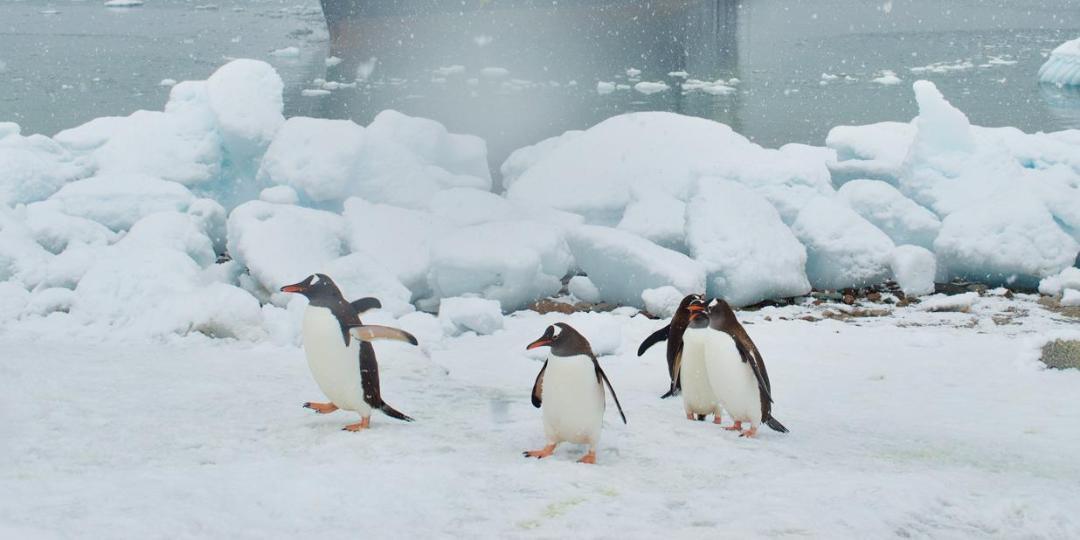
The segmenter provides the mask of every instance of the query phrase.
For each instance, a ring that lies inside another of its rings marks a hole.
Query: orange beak
[[[552,340],[547,338],[543,337],[531,343],[527,346],[527,350],[535,349],[541,347],[548,346],[552,344]]]
[[[693,314],[694,313],[701,312],[705,311],[705,307],[700,304],[690,304],[687,309]]]
[[[301,283],[294,284],[285,286],[280,289],[282,292],[291,293],[301,293],[307,288]]]

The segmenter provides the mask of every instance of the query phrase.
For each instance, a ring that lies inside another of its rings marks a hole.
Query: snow
[[[319,266],[319,272],[332,276],[346,298],[353,300],[364,297],[374,297],[379,299],[385,312],[395,316],[400,316],[416,310],[411,303],[412,292],[398,280],[397,276],[377,260],[363,253],[352,253],[328,262]]]
[[[1038,287],[1039,293],[1050,296],[1058,296],[1062,294],[1064,289],[1080,289],[1080,268],[1071,266],[1064,269],[1059,273],[1055,275],[1047,277],[1041,280]]]
[[[681,253],[661,247],[635,235],[612,228],[585,225],[572,230],[567,236],[567,241],[576,263],[589,277],[605,301],[630,306],[643,307],[641,291],[667,286],[673,286],[685,295],[694,292],[702,292],[705,288],[705,270],[700,264]]]
[[[18,318],[23,312],[30,301],[31,294],[24,287],[11,281],[0,282],[0,322],[6,322]]]
[[[897,244],[911,244],[931,248],[941,226],[941,221],[934,213],[904,196],[894,187],[882,181],[868,180],[855,180],[842,185],[837,194],[854,210],[864,218],[887,234]]]
[[[572,276],[567,285],[569,293],[581,301],[593,303],[599,302],[601,299],[600,291],[587,276]]]
[[[395,535],[429,537],[452,531],[463,536],[773,536],[795,530],[809,537],[871,536],[980,537],[991,531],[1003,537],[1075,537],[1080,529],[1074,506],[1080,413],[1074,394],[1080,373],[1039,369],[1025,337],[1068,327],[1036,310],[1019,325],[964,328],[974,315],[907,311],[859,326],[835,321],[763,320],[764,313],[739,313],[767,361],[776,399],[775,414],[793,431],[786,436],[764,430],[757,440],[743,440],[708,423],[687,422],[677,401],[656,399],[666,384],[662,346],[637,359],[636,344],[666,322],[608,314],[594,317],[526,314],[506,318],[504,330],[489,336],[466,334],[433,342],[430,358],[414,348],[377,344],[383,397],[418,420],[407,425],[376,415],[371,430],[357,435],[340,431],[354,414],[315,415],[299,405],[322,398],[296,345],[186,337],[165,342],[119,339],[115,334],[57,333],[63,317],[21,322],[0,334],[6,355],[0,385],[0,417],[6,427],[0,518],[5,530],[27,537],[189,534],[348,536],[373,523]],[[523,350],[549,323],[565,320],[600,345],[608,336],[585,327],[595,318],[622,328],[614,354],[599,358],[628,415],[629,425],[617,421],[610,400],[596,467],[573,463],[585,449],[565,444],[546,460],[525,460],[520,451],[543,445],[542,420],[527,398],[541,363]],[[948,429],[928,420],[947,410],[957,419]],[[974,313],[993,300],[975,299]],[[931,324],[961,317],[955,324]]]
[[[673,316],[682,300],[686,295],[674,287],[670,286],[666,286],[653,289],[646,289],[641,295],[646,311],[659,317],[665,318],[669,318]]]
[[[362,159],[361,150],[364,144],[364,129],[350,120],[330,120],[301,117],[293,117],[286,121],[276,134],[262,160],[258,175],[266,183],[288,186],[317,202],[345,198],[360,166],[358,162]]]
[[[438,313],[438,317],[446,335],[455,336],[467,331],[482,335],[487,335],[503,328],[503,318],[501,304],[497,301],[471,297],[441,298]]]
[[[685,245],[686,231],[686,203],[676,198],[659,188],[634,188],[631,192],[631,202],[627,205],[617,228],[642,237],[664,247],[679,250]]]
[[[101,224],[88,219],[65,214],[57,210],[55,205],[47,203],[35,203],[25,206],[24,223],[36,241],[50,253],[59,254],[73,244],[84,244],[102,246],[110,244],[116,241],[118,235]]]
[[[115,244],[117,248],[133,250],[168,248],[185,253],[202,268],[215,263],[216,256],[212,243],[206,233],[200,226],[195,217],[183,213],[170,211],[151,214],[138,221],[119,242]]]
[[[937,263],[934,254],[924,247],[913,245],[898,245],[891,254],[889,264],[892,273],[895,280],[904,294],[909,297],[914,297],[932,294],[935,290],[935,278],[937,274]]]
[[[67,313],[69,311],[74,298],[74,290],[63,288],[43,288],[35,290],[25,308],[25,313],[30,315],[45,316],[52,313],[59,312]],[[4,302],[9,306],[16,305],[10,302]]]
[[[816,288],[833,290],[849,287],[861,287],[878,283],[888,278],[888,260],[895,246],[890,238],[843,203],[833,199],[820,197],[805,205],[791,229],[806,247],[807,255],[806,273],[812,286]]]
[[[449,224],[429,213],[382,204],[374,204],[355,197],[345,201],[343,216],[349,228],[348,240],[350,251],[367,254],[395,274],[400,281],[421,295],[426,292],[428,274],[431,264],[431,247],[434,241],[450,230]]]
[[[1047,60],[1039,69],[1038,76],[1040,82],[1055,84],[1061,86],[1080,85],[1080,37],[1063,43],[1054,49]]]
[[[152,213],[171,210],[184,212],[195,199],[194,195],[182,185],[139,174],[116,174],[112,175],[100,175],[67,184],[48,199],[50,206],[68,215],[90,219],[116,231],[129,229],[140,219]]]
[[[466,184],[470,187],[487,190],[491,188],[491,177],[487,159],[487,149],[486,142],[477,136],[449,133],[443,125],[433,120],[409,116],[393,110],[387,110],[379,113],[367,128],[368,135],[394,142],[410,150],[423,165],[438,167],[452,174],[476,179]]]
[[[917,130],[911,123],[889,122],[882,122],[863,126],[838,126],[831,129],[826,139],[826,145],[836,150],[838,161],[829,165],[834,182],[841,184],[854,179],[878,179],[894,185],[899,181],[900,171]]]
[[[704,178],[699,181],[696,192],[687,208],[686,236],[691,255],[704,266],[708,274],[705,292],[710,296],[723,298],[736,307],[753,304],[766,299],[799,296],[811,291],[806,272],[807,251],[781,219],[775,208],[763,197],[749,188],[735,182],[713,178]]]

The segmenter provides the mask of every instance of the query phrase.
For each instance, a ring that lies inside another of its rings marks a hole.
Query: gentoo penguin
[[[695,314],[707,311],[707,305],[701,298],[694,298],[687,306],[688,313],[685,330],[681,336],[682,345],[673,365],[673,375],[681,385],[685,412],[688,420],[703,420],[711,413],[714,417],[714,423],[719,425],[721,421],[721,407],[716,394],[713,390],[706,364],[706,339],[711,332],[708,326],[708,317],[692,318]]]
[[[661,400],[677,394],[681,388],[681,383],[675,376],[675,365],[682,350],[683,344],[683,334],[687,327],[692,310],[691,306],[697,306],[693,309],[704,309],[705,305],[702,295],[691,294],[684,297],[672,318],[670,324],[653,333],[644,340],[639,347],[637,354],[640,358],[652,345],[662,341],[667,341],[666,357],[668,366],[668,372],[671,382],[668,392],[661,396]]]
[[[588,445],[588,453],[578,462],[594,464],[596,460],[596,447],[599,441],[605,405],[604,383],[610,391],[624,423],[626,418],[610,382],[600,366],[587,339],[566,323],[557,323],[548,327],[541,337],[528,345],[527,349],[549,346],[550,352],[534,383],[531,399],[534,406],[542,409],[543,422],[548,443],[542,450],[523,452],[526,457],[544,458],[553,454],[557,444],[564,442]]]
[[[763,359],[757,348],[737,319],[734,312],[726,301],[714,300],[707,311],[697,311],[691,315],[690,327],[684,336],[684,342],[701,342],[709,383],[721,405],[735,421],[734,426],[725,429],[740,431],[743,438],[756,436],[758,426],[763,422],[773,430],[786,433],[787,429],[771,415],[771,386]],[[742,431],[742,422],[748,422],[752,425],[748,430]],[[685,356],[682,364],[685,370]]]
[[[336,284],[325,274],[315,274],[298,283],[280,288],[282,292],[302,294],[310,300],[304,314],[302,330],[304,348],[311,372],[322,392],[330,399],[329,403],[305,403],[304,407],[312,409],[323,415],[342,409],[360,413],[361,421],[344,427],[349,432],[369,428],[372,409],[378,409],[393,418],[408,421],[414,420],[383,402],[380,392],[378,366],[373,346],[370,341],[382,339],[403,341],[417,345],[415,337],[401,330],[383,326],[363,325],[359,317],[365,311],[381,306],[377,299],[365,298],[351,303],[345,300]]]

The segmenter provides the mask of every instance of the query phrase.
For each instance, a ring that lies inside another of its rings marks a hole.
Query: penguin
[[[683,334],[687,327],[691,313],[691,304],[704,309],[704,299],[702,295],[696,294],[690,294],[683,298],[671,320],[670,324],[653,333],[644,340],[639,347],[637,354],[640,358],[652,345],[662,341],[667,341],[666,357],[668,366],[668,372],[671,382],[668,392],[661,396],[661,400],[678,394],[681,388],[681,382],[674,376],[675,371],[674,367],[682,350],[683,344]]]
[[[788,429],[771,415],[772,402],[771,387],[764,361],[756,346],[737,319],[734,312],[727,302],[718,298],[710,304],[708,311],[697,311],[691,315],[690,328],[684,336],[684,341],[701,342],[708,380],[720,404],[734,420],[734,425],[725,429],[739,431],[741,437],[755,437],[759,425],[763,423],[778,432],[787,433]],[[741,425],[745,422],[750,422],[750,428],[744,431]]]
[[[704,420],[709,413],[714,416],[713,423],[719,425],[722,419],[720,403],[712,385],[706,365],[706,339],[710,333],[708,317],[697,317],[690,319],[696,314],[706,312],[707,304],[701,298],[694,298],[687,306],[686,327],[681,337],[682,345],[673,365],[673,376],[681,385],[685,412],[688,420]]]
[[[564,322],[548,327],[542,336],[528,345],[527,350],[548,346],[550,351],[535,381],[530,398],[534,407],[541,408],[545,432],[548,443],[543,449],[523,452],[525,457],[545,458],[553,454],[557,444],[564,442],[588,445],[588,452],[578,462],[596,464],[596,447],[599,441],[603,417],[606,408],[604,384],[606,384],[625,424],[626,418],[614,390],[585,337]]]
[[[378,366],[372,341],[381,339],[403,341],[417,346],[417,339],[403,330],[383,326],[363,325],[359,317],[364,312],[382,306],[376,298],[364,298],[351,303],[347,301],[331,278],[323,274],[315,274],[298,283],[282,287],[281,292],[302,294],[310,301],[304,313],[302,332],[305,352],[312,375],[323,393],[330,399],[329,403],[304,403],[303,407],[312,409],[321,414],[328,414],[339,409],[354,411],[360,414],[362,421],[345,426],[343,430],[354,432],[369,428],[372,409],[377,409],[393,418],[409,422],[414,420],[384,402],[380,393]]]

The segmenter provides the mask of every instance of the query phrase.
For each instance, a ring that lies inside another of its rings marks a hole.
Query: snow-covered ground
[[[1080,372],[1039,369],[1035,342],[1077,325],[1022,296],[1012,300],[990,295],[976,299],[968,313],[899,308],[890,316],[809,322],[799,318],[847,308],[843,306],[794,306],[739,313],[768,362],[777,402],[773,412],[792,430],[787,436],[764,430],[757,440],[742,439],[707,422],[686,421],[679,401],[658,399],[666,385],[661,346],[637,359],[636,345],[664,322],[623,314],[514,314],[492,335],[422,339],[422,349],[379,343],[384,398],[418,420],[408,425],[376,414],[371,431],[341,432],[351,414],[317,415],[300,404],[322,398],[297,347],[190,336],[136,342],[90,331],[66,331],[60,316],[0,328],[0,427],[0,536],[12,538],[117,537],[486,537],[724,537],[1076,538],[1080,533],[1076,511],[1080,447]],[[596,343],[614,340],[615,350],[600,359],[623,403],[630,423],[620,423],[610,402],[596,467],[574,463],[584,449],[564,444],[551,459],[523,459],[520,451],[544,445],[540,415],[527,398],[540,361],[523,347],[556,320],[568,320]]]

